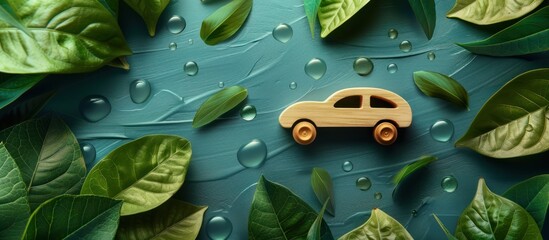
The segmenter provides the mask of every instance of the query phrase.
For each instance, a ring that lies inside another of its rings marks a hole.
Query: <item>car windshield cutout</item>
[[[370,99],[370,104],[371,108],[395,108],[397,107],[395,103],[391,101],[381,97],[375,96],[371,96]]]
[[[358,95],[354,95],[352,96],[348,96],[341,99],[337,101],[334,105],[335,108],[361,108],[362,106],[362,96]]]

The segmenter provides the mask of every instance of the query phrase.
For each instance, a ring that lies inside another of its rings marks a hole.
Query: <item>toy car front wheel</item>
[[[293,127],[293,129],[292,134],[295,141],[300,144],[303,145],[307,145],[311,143],[315,140],[317,134],[315,126],[310,122],[306,121],[302,121],[298,123]]]
[[[374,137],[377,142],[382,145],[389,145],[393,144],[396,140],[397,139],[398,131],[395,125],[389,122],[382,122],[375,127],[374,132]]]

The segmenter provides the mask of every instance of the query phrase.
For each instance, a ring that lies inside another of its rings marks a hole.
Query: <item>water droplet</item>
[[[401,42],[399,47],[402,52],[410,52],[412,49],[412,45],[410,41],[409,41],[406,40]]]
[[[91,164],[95,161],[96,157],[96,150],[94,146],[92,144],[88,143],[83,143],[82,142],[81,147],[82,154],[86,163],[86,165],[90,165]]]
[[[352,162],[348,161],[345,161],[342,165],[342,167],[343,171],[348,172],[352,171],[353,170],[353,166]]]
[[[255,168],[259,167],[263,164],[266,159],[267,155],[267,145],[261,140],[255,139],[250,142],[246,144],[241,146],[237,153],[238,160],[242,166],[250,168]]]
[[[289,84],[289,88],[292,90],[295,90],[297,87],[297,83],[296,82],[292,82]]]
[[[362,57],[358,57],[354,62],[353,66],[354,70],[357,74],[361,76],[365,76],[371,73],[374,67],[372,61],[368,58]]]
[[[318,80],[324,76],[326,72],[327,68],[326,64],[322,59],[316,58],[312,58],[305,66],[305,72],[312,78],[316,80]]]
[[[454,127],[452,123],[448,120],[437,120],[431,127],[430,132],[433,139],[439,142],[448,142],[453,137],[454,133]]]
[[[111,106],[109,101],[105,97],[97,95],[93,95],[85,98],[81,100],[80,105],[80,111],[85,119],[91,122],[96,122],[103,119],[110,114],[111,110]]]
[[[392,63],[387,66],[387,71],[392,74],[396,73],[398,70],[398,66],[396,64]]]
[[[416,217],[418,215],[418,211],[414,209],[411,211],[411,215],[414,217]]]
[[[395,29],[389,29],[388,33],[388,37],[391,39],[396,39],[398,36],[398,31]]]
[[[377,192],[374,194],[374,198],[378,200],[382,199],[382,193],[381,192]]]
[[[184,70],[188,76],[194,76],[198,73],[199,69],[197,63],[193,61],[188,61],[184,66]]]
[[[208,222],[206,229],[208,237],[213,240],[223,240],[228,239],[228,238],[231,234],[233,229],[232,224],[230,220],[224,217],[220,216],[213,216]]]
[[[429,52],[428,52],[427,56],[428,60],[433,61],[436,59],[436,55],[435,52],[431,51]]]
[[[356,180],[356,187],[363,191],[369,190],[370,189],[372,184],[369,178],[365,177],[361,177]]]
[[[534,128],[533,127],[531,124],[528,124],[526,128],[526,131],[531,132],[532,132]]]
[[[175,51],[177,48],[177,43],[173,42],[172,41],[169,45],[169,49],[173,51]]]
[[[151,86],[149,82],[145,80],[134,80],[130,85],[130,96],[133,102],[137,104],[145,102],[149,97],[151,92]]]
[[[180,16],[174,15],[168,21],[168,29],[171,33],[176,34],[180,33],[184,30],[186,26],[186,22],[185,19]]]
[[[188,39],[188,43],[189,45],[193,45],[194,42],[193,39]]]
[[[287,43],[293,36],[293,29],[289,25],[282,23],[273,29],[272,34],[274,38],[278,41],[282,43]]]
[[[446,192],[452,193],[453,192],[457,189],[458,185],[458,183],[457,179],[453,176],[447,176],[442,179],[441,184],[442,189]]]
[[[223,88],[225,84],[223,84],[225,83],[221,81],[218,83],[218,87],[221,88]]]
[[[253,120],[256,117],[257,113],[255,106],[251,105],[245,105],[240,111],[240,115],[244,120],[249,121]]]

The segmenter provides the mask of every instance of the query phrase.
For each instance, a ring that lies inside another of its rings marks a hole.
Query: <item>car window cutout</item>
[[[337,101],[334,105],[335,108],[361,108],[362,104],[362,96],[358,95],[354,95],[352,96],[348,96],[341,99]]]
[[[370,106],[373,108],[396,108],[396,104],[393,102],[389,100],[376,96],[371,96],[370,99]]]

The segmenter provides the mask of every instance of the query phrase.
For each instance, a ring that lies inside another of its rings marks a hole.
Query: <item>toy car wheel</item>
[[[316,130],[315,126],[311,123],[306,121],[301,121],[294,126],[292,132],[294,140],[298,143],[302,145],[307,145],[311,143],[315,140],[316,136]]]
[[[394,143],[396,141],[398,133],[397,129],[395,125],[389,122],[382,122],[375,127],[374,132],[374,137],[377,142],[382,145],[390,145]]]

